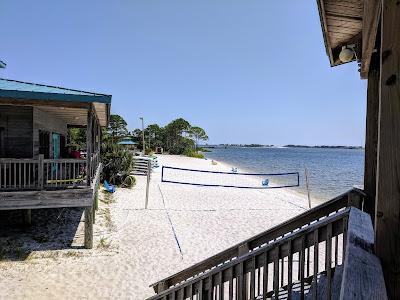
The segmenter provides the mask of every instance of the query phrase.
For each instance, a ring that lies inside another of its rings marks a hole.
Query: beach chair
[[[268,186],[269,184],[269,179],[266,179],[262,181],[262,185],[264,186]]]
[[[233,173],[237,173],[238,171],[239,170],[235,167],[232,167],[232,171]]]
[[[104,179],[104,184],[103,184],[106,191],[110,193],[114,193],[116,190],[115,186],[110,184],[105,180]]]

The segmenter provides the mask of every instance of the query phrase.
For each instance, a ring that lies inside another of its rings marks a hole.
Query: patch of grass
[[[5,259],[6,255],[6,251],[4,249],[0,249],[0,261]]]
[[[102,237],[101,237],[98,245],[97,246],[98,249],[109,249],[111,245],[111,241],[110,243],[106,238]]]
[[[80,252],[76,251],[70,251],[66,252],[62,255],[65,257],[71,257],[78,258],[83,256],[84,255]]]
[[[25,252],[23,249],[24,248],[18,247],[15,249],[15,253],[16,257],[20,259],[24,256]]]
[[[103,192],[103,196],[101,200],[102,202],[106,204],[110,204],[115,202],[115,199],[111,193],[104,191]]]
[[[112,223],[111,213],[109,208],[105,208],[104,211],[104,215],[105,225],[107,228],[112,229],[114,226],[113,221]]]

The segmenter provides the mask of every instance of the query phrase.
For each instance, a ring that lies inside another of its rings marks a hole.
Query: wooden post
[[[44,155],[42,154],[39,155],[38,168],[38,188],[39,190],[43,189],[44,177]]]
[[[91,186],[91,164],[92,144],[93,140],[92,131],[93,119],[92,108],[92,104],[91,104],[87,114],[87,121],[86,142],[87,156],[86,160],[87,168],[86,174],[87,180],[87,186]]]
[[[85,215],[85,226],[84,241],[84,245],[86,249],[90,249],[93,248],[93,206],[91,206],[85,208],[84,217]]]
[[[28,209],[24,211],[24,224],[27,225],[31,225],[31,209]]]
[[[93,217],[92,215],[93,220],[93,224],[95,224],[96,217],[95,219],[96,215],[95,204],[93,203],[92,211]]]
[[[311,209],[311,201],[309,187],[308,175],[308,171],[306,167],[305,168],[305,180],[308,198],[309,209]]]
[[[379,98],[380,67],[379,58],[375,53],[372,57],[369,71],[368,82],[366,128],[365,149],[365,162],[364,185],[364,190],[366,194],[366,198],[364,204],[364,211],[370,214],[373,224],[375,217],[375,206],[376,184],[377,153],[378,133]]]
[[[381,260],[389,299],[400,299],[400,183],[400,36],[399,32],[400,24],[400,2],[396,0],[382,0],[381,31],[381,56],[380,97],[378,141],[376,207],[375,218],[375,250],[377,255]]]
[[[151,163],[150,158],[147,163],[147,178],[146,191],[145,208],[146,210],[148,206],[149,191],[149,188],[151,172]]]

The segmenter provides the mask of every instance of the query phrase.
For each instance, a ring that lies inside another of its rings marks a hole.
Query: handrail
[[[299,263],[298,274],[302,294],[305,294],[307,276],[312,279],[309,273],[311,262],[314,272],[318,272],[318,263],[322,254],[325,258],[324,270],[328,278],[327,286],[331,287],[333,280],[332,264],[338,265],[337,256],[334,261],[330,258],[334,255],[328,252],[333,248],[332,240],[337,238],[342,232],[344,240],[346,236],[347,220],[350,212],[353,208],[349,207],[289,234],[268,244],[258,248],[224,264],[215,266],[214,268],[184,282],[161,292],[147,300],[164,299],[183,299],[197,294],[200,299],[214,299],[213,295],[218,293],[221,300],[226,293],[225,282],[229,285],[229,299],[232,299],[234,280],[236,281],[236,295],[241,299],[246,299],[249,292],[251,300],[262,295],[264,300],[268,295],[274,294],[277,300],[281,289],[285,287],[288,294],[292,295],[294,264],[294,255],[298,254]],[[269,274],[267,266],[273,263],[273,288],[269,291],[268,284]],[[325,253],[319,253],[318,246],[321,242],[325,242]],[[306,253],[314,245],[314,255],[312,261]],[[315,281],[313,289],[315,293],[314,300],[318,296]],[[262,269],[263,276],[262,281],[260,274]],[[335,247],[338,251],[338,243]],[[287,268],[283,267],[286,262]]]
[[[219,265],[198,275],[148,298],[148,300],[195,299],[234,299],[249,299],[268,299],[296,298],[329,299],[387,299],[384,279],[381,265],[379,259],[373,254],[374,236],[371,219],[369,215],[354,207],[348,207],[299,229],[226,263]]]
[[[387,299],[387,295],[383,273],[379,258],[373,254],[374,244],[374,232],[371,219],[369,215],[356,209],[351,209],[349,216],[345,254],[342,279],[340,290],[340,299]]]
[[[291,219],[288,220],[274,227],[248,239],[213,256],[175,274],[154,283],[150,285],[154,290],[157,293],[167,289],[172,286],[206,271],[214,267],[241,256],[256,248],[270,243],[283,236],[311,223],[327,216],[349,206],[362,207],[362,201],[365,196],[364,191],[354,188],[340,195]]]

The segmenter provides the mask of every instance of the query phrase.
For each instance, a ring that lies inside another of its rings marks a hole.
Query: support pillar
[[[87,172],[86,176],[87,186],[91,186],[91,158],[92,154],[93,136],[93,113],[92,111],[93,109],[91,104],[87,115],[87,121],[86,140],[86,144],[87,156],[86,160],[87,168],[86,166]]]
[[[24,210],[24,224],[27,225],[31,225],[32,221],[31,223],[31,209],[26,209],[28,210]]]
[[[85,215],[85,226],[84,241],[84,245],[86,249],[90,249],[93,248],[93,206],[91,206],[85,208],[84,217]]]
[[[372,222],[374,225],[375,213],[376,180],[377,158],[378,128],[379,104],[379,95],[380,73],[380,65],[378,53],[377,53],[372,56],[368,77],[367,109],[366,118],[366,127],[365,150],[365,160],[364,183],[364,190],[366,194],[366,198],[364,204],[364,211],[370,214]]]
[[[400,24],[400,2],[396,0],[382,0],[381,33],[381,56],[380,97],[378,141],[377,174],[376,207],[375,220],[375,248],[376,254],[380,259],[382,264],[388,296],[389,299],[400,299],[400,183],[400,36],[399,32]]]

